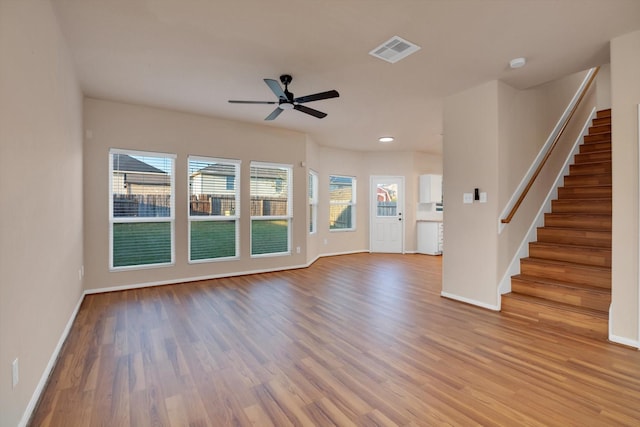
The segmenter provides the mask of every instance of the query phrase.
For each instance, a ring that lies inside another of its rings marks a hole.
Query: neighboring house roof
[[[147,173],[166,174],[166,172],[159,169],[135,158],[125,154],[113,154],[113,170],[123,172],[138,172]]]
[[[235,165],[225,164],[212,164],[204,168],[195,171],[192,175],[193,176],[200,174],[210,175],[225,176],[235,176]]]

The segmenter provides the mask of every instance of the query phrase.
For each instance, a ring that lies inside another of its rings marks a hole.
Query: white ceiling
[[[609,39],[640,29],[640,0],[106,0],[51,0],[70,48],[82,88],[87,96],[155,106],[303,131],[321,145],[361,150],[417,151],[442,153],[442,100],[447,96],[496,78],[522,90],[609,61]],[[289,88],[297,96],[336,89],[341,97],[305,104],[329,114],[320,120],[297,111],[284,111],[274,122],[263,122],[275,106],[229,104],[226,100],[276,100],[262,78],[277,78],[285,72],[294,76]],[[367,53],[395,34],[423,47],[418,52],[393,65],[375,58]],[[509,70],[508,61],[522,55],[529,61],[525,69]],[[378,136],[394,135],[397,142],[389,145],[377,144]]]

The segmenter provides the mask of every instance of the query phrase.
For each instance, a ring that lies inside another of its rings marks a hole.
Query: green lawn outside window
[[[229,257],[236,257],[236,220],[230,221],[191,221],[191,240],[191,248],[190,259],[193,261]]]
[[[171,222],[144,222],[140,223],[113,223],[113,267],[123,267],[137,265],[146,265],[171,263]]]
[[[275,253],[285,253],[289,251],[288,244],[288,220],[252,220],[252,247],[251,254],[255,255]]]

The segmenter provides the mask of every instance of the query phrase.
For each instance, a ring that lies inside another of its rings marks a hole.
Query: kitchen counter
[[[442,222],[443,220],[443,213],[438,211],[418,211],[416,215],[416,221],[419,222]]]

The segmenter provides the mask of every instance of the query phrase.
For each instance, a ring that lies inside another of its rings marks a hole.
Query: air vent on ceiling
[[[391,63],[395,63],[422,48],[398,36],[395,36],[369,52],[370,55]]]

